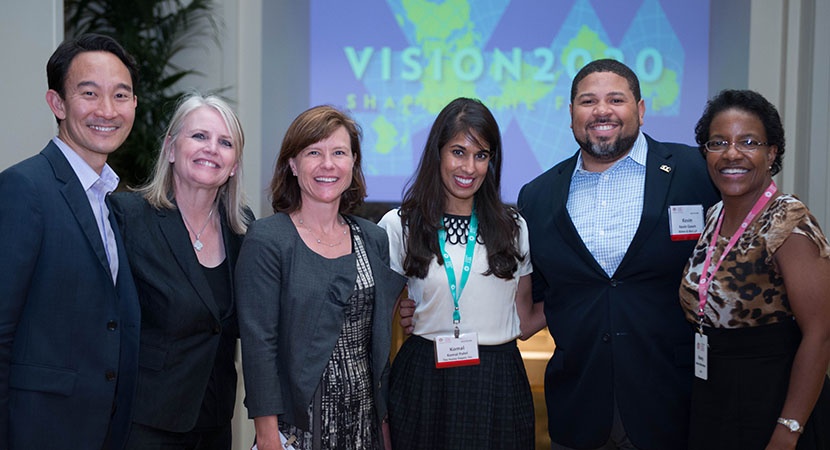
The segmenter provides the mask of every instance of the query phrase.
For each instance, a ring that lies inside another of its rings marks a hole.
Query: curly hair
[[[785,151],[785,138],[783,125],[779,114],[775,106],[759,93],[751,90],[728,90],[723,90],[707,102],[703,114],[695,126],[695,139],[701,153],[705,158],[706,152],[704,144],[709,140],[711,123],[718,114],[727,110],[736,109],[756,116],[763,124],[769,146],[777,146],[777,153],[771,167],[771,174],[775,175],[781,170],[783,155]]]

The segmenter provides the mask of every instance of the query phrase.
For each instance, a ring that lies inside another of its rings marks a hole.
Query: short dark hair
[[[301,113],[289,126],[284,136],[270,185],[270,194],[273,212],[291,213],[302,208],[301,193],[297,177],[292,175],[289,160],[295,157],[305,148],[329,137],[342,126],[346,129],[349,136],[354,161],[351,184],[341,196],[339,213],[352,213],[357,206],[362,204],[366,196],[366,185],[361,165],[362,156],[361,147],[362,130],[358,123],[347,113],[329,105],[322,105],[313,107]]]
[[[572,103],[576,96],[578,84],[586,77],[592,73],[601,72],[610,72],[625,78],[634,97],[638,103],[641,99],[641,94],[639,80],[635,73],[626,65],[614,59],[599,59],[586,64],[574,77],[571,88],[570,101]]]
[[[751,90],[723,90],[707,102],[704,112],[695,127],[695,139],[701,153],[705,157],[706,152],[704,144],[709,140],[711,122],[717,114],[730,109],[735,109],[749,113],[757,117],[762,123],[764,127],[768,145],[777,147],[777,153],[771,167],[771,174],[776,175],[782,167],[782,161],[785,150],[785,141],[784,128],[779,114],[775,106],[759,93]]]
[[[139,70],[134,58],[115,40],[111,37],[99,34],[89,33],[77,37],[68,39],[60,44],[50,57],[46,67],[48,88],[57,92],[61,98],[65,98],[65,83],[67,74],[72,62],[77,55],[84,52],[100,51],[112,53],[126,66],[130,74],[133,92],[137,91],[139,79]]]

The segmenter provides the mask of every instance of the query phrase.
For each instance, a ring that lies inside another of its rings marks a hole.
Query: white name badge
[[[474,365],[480,364],[477,333],[460,334],[458,338],[451,336],[439,336],[435,338],[436,368],[445,368]]]
[[[697,240],[700,236],[704,227],[704,215],[703,206],[699,204],[697,205],[673,205],[669,207],[669,221],[671,240],[674,241]]]
[[[288,450],[294,450],[296,449],[292,444],[296,442],[297,440],[296,436],[293,435],[288,438],[281,432],[279,432],[280,442],[283,449]],[[250,450],[259,450],[256,442]]]
[[[708,380],[708,336],[695,332],[695,345],[694,368],[695,376],[704,380]]]

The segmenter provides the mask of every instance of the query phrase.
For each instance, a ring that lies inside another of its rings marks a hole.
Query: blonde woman
[[[171,120],[150,182],[136,192],[113,194],[112,202],[138,291],[141,309],[140,367],[137,391],[133,407],[133,422],[126,448],[163,448],[227,450],[231,448],[231,420],[235,403],[236,374],[234,359],[238,330],[232,285],[234,269],[242,238],[253,215],[245,204],[241,180],[244,137],[239,121],[227,103],[218,97],[192,94],[182,98]]]

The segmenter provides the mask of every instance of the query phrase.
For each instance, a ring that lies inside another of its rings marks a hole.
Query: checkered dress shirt
[[[583,169],[582,154],[578,156],[577,165],[572,177],[567,205],[568,212],[582,240],[594,258],[609,276],[613,276],[624,256],[638,227],[642,213],[645,181],[647,144],[644,136],[641,131],[629,154],[617,161],[613,166],[601,173],[587,171]]]

